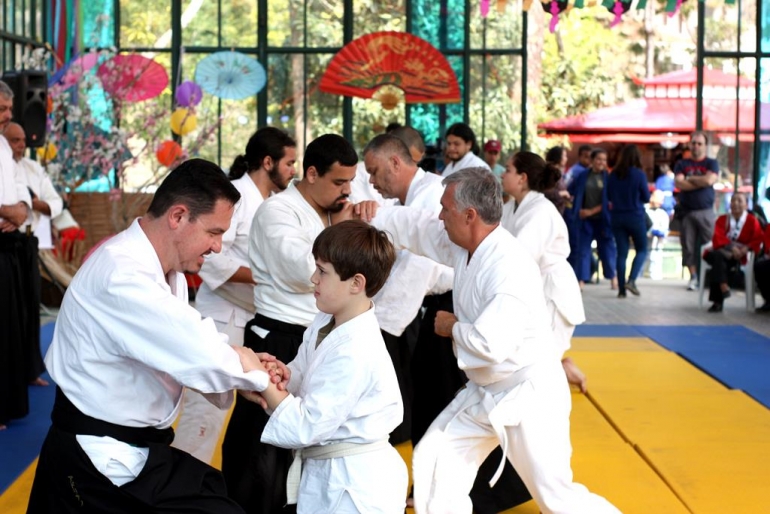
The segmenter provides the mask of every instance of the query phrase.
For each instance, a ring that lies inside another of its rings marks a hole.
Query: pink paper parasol
[[[168,85],[168,74],[163,66],[152,60],[137,54],[120,54],[101,64],[96,74],[102,82],[104,90],[113,96],[122,100],[137,102],[157,97]]]

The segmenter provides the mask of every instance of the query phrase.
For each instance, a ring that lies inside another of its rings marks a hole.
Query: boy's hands
[[[277,388],[282,391],[285,391],[290,378],[291,373],[289,368],[285,364],[269,353],[262,352],[256,354],[269,374],[273,383],[277,384]]]

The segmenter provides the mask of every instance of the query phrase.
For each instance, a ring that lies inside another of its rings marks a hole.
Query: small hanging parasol
[[[261,64],[255,59],[239,52],[229,51],[223,51],[211,54],[201,60],[198,64],[195,71],[195,82],[205,91],[219,98],[238,100],[254,95],[266,85],[266,73]]]
[[[137,102],[157,97],[165,89],[169,82],[168,75],[164,67],[155,61],[137,54],[121,54],[113,57],[99,66],[97,74],[101,81],[105,91],[114,97],[124,101]]]
[[[49,88],[59,83],[65,90],[79,82],[85,74],[89,72],[98,62],[100,55],[96,52],[89,52],[72,59],[49,78]]]
[[[326,93],[365,98],[380,97],[385,107],[393,105],[393,87],[401,89],[405,103],[455,103],[460,101],[460,92],[457,77],[445,57],[427,41],[408,33],[385,31],[367,34],[348,43],[334,56],[321,79],[319,88]],[[389,86],[385,91],[379,92],[383,86]]]

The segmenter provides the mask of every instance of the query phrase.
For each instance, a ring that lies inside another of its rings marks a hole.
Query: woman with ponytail
[[[243,346],[245,325],[254,317],[253,291],[254,283],[248,259],[248,252],[251,224],[258,207],[269,195],[284,190],[295,175],[296,143],[285,131],[272,127],[266,127],[257,131],[248,142],[245,153],[236,157],[227,176],[242,196],[235,208],[229,228],[222,237],[221,253],[208,255],[199,273],[202,283],[195,299],[195,306],[202,316],[213,318],[219,332],[228,334],[230,345]],[[218,409],[196,391],[187,390],[173,446],[189,453],[205,463],[210,463],[228,411]]]
[[[570,341],[576,325],[585,322],[585,315],[578,281],[572,268],[567,261],[570,251],[567,228],[563,219],[551,201],[544,196],[543,191],[551,190],[561,177],[561,171],[555,166],[546,162],[538,155],[531,152],[521,151],[509,158],[502,179],[503,190],[513,198],[504,206],[501,224],[515,236],[529,251],[540,267],[546,300],[555,342],[554,351],[561,360],[569,383],[577,386],[582,392],[586,392],[586,377],[570,358],[562,356],[570,347]]]

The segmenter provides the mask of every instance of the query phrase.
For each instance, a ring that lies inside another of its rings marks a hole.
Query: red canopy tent
[[[599,109],[590,113],[554,120],[539,124],[538,128],[548,134],[567,134],[572,142],[584,142],[588,143],[609,142],[658,143],[670,132],[674,134],[670,139],[680,142],[687,141],[688,136],[696,127],[696,70],[673,72],[642,81],[645,87],[645,97],[614,106]],[[715,70],[704,70],[703,129],[726,135],[736,135],[736,108],[739,140],[753,140],[755,97],[754,81]],[[770,126],[770,104],[761,104],[761,127]],[[740,99],[736,100],[736,85]]]

